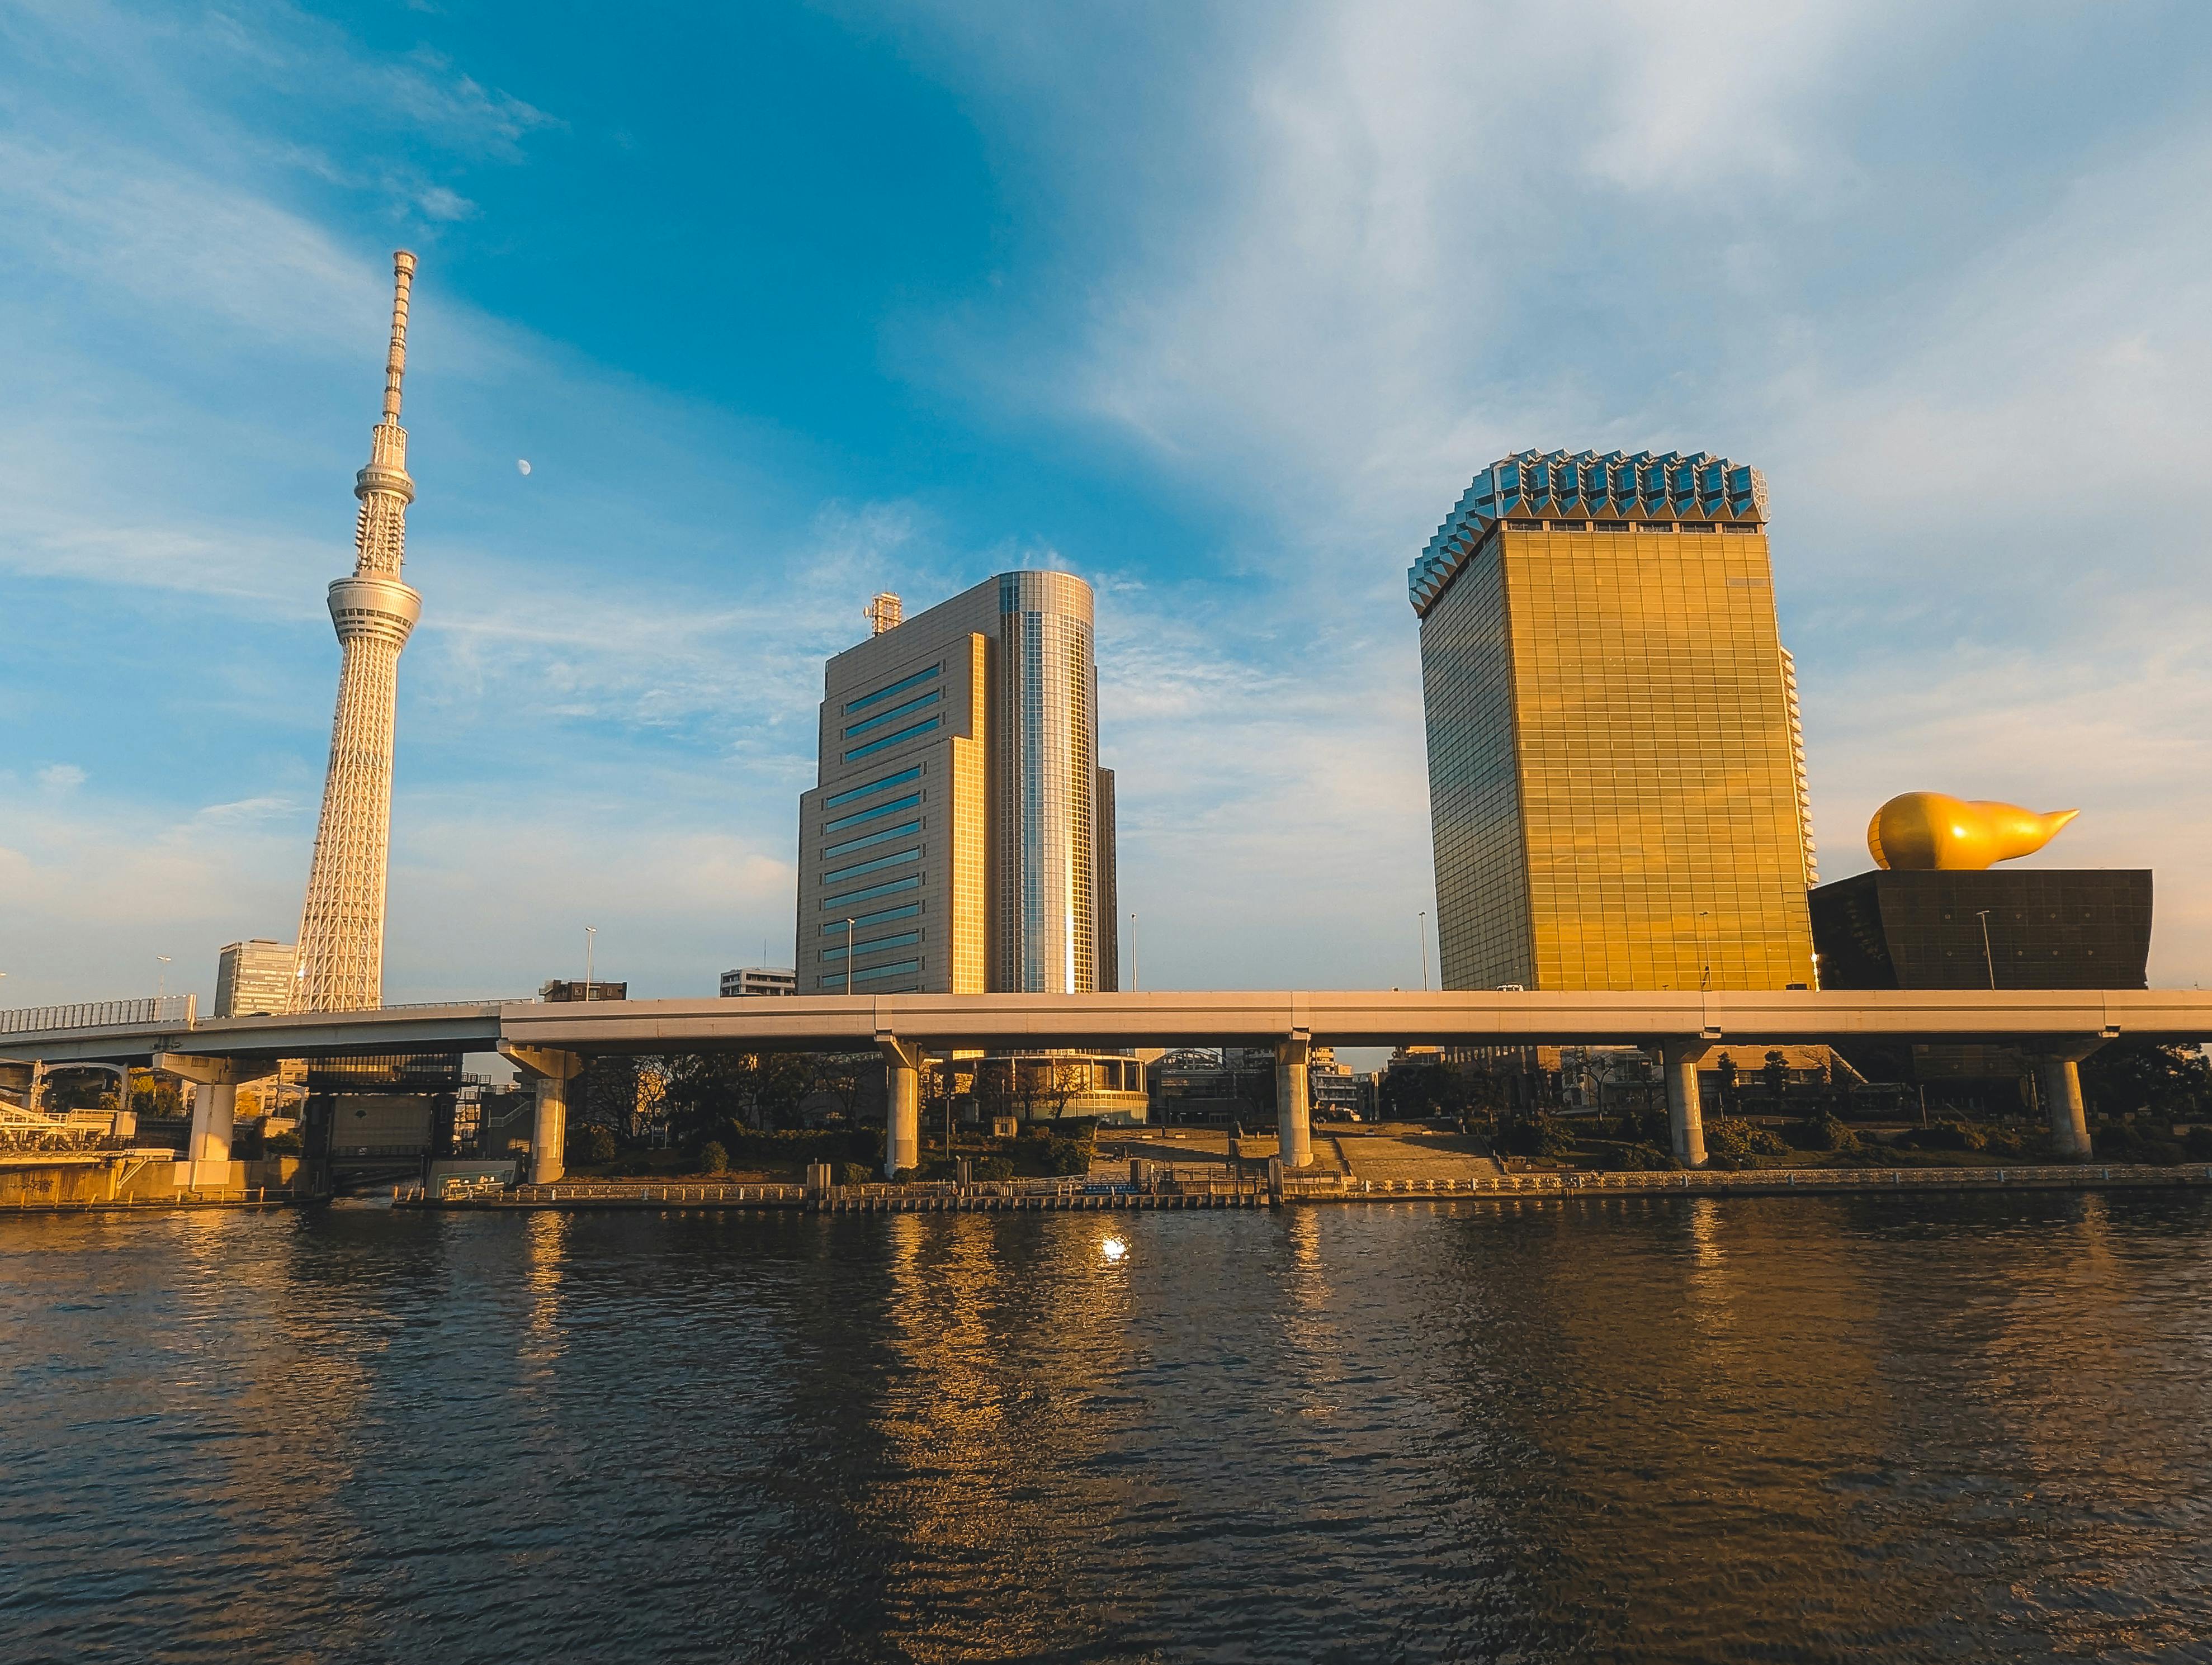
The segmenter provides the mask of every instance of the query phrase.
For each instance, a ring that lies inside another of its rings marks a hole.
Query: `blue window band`
[[[919,735],[935,730],[941,726],[942,717],[932,717],[924,722],[898,732],[853,750],[842,753],[842,761],[848,763]]]
[[[857,823],[919,805],[922,796],[917,792],[826,822],[822,829],[825,834]]]
[[[855,957],[875,952],[910,946],[919,943],[921,934],[916,930],[868,941],[856,941],[851,951]],[[825,960],[843,958],[847,953],[846,948],[841,945],[823,949],[821,957]]]
[[[921,778],[923,772],[922,766],[918,765],[823,799],[821,807],[824,809],[833,808],[878,792]]]
[[[909,876],[857,891],[824,899],[820,905],[823,909],[842,907],[858,902],[903,890],[918,889],[921,881],[918,875]]]
[[[942,699],[943,690],[933,690],[845,728],[842,734],[848,738],[872,731]]]
[[[861,864],[823,874],[820,883],[825,885],[842,883],[872,872],[917,860],[922,852],[917,847],[904,851],[885,855]]]
[[[921,969],[919,960],[910,960],[849,972],[849,981],[857,983],[915,974]],[[842,988],[848,980],[847,972],[822,975],[817,986],[825,988]]]
[[[920,830],[921,823],[918,821],[913,821],[825,848],[823,853],[825,859],[839,856],[888,841],[913,835]]]
[[[863,696],[846,703],[842,710],[847,714],[862,709],[941,674],[943,667],[941,663],[929,667]]]
[[[921,910],[919,902],[876,911],[858,916],[853,921],[855,930],[896,920],[916,916]],[[846,927],[842,919],[824,923],[820,929],[823,936],[843,932]]]

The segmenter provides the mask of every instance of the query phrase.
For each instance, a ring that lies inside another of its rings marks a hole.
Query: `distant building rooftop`
[[[1541,453],[1531,450],[1502,459],[1479,474],[1408,572],[1409,590],[1415,611],[1424,616],[1494,524],[1501,520],[1546,521],[1565,520],[1584,531],[1595,520],[1601,531],[1672,532],[1685,520],[1699,532],[1725,526],[1756,526],[1766,520],[1766,489],[1761,471],[1708,453]]]

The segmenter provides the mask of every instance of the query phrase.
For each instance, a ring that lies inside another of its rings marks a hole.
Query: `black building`
[[[1808,898],[1821,987],[1831,989],[2144,988],[2152,920],[2151,871],[1997,868],[1982,871],[1875,871],[1814,888]]]

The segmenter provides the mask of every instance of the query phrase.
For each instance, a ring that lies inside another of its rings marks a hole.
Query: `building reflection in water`
[[[0,1431],[0,1564],[9,1567],[9,1648],[25,1657],[310,1656],[1383,1658],[2196,1658],[2212,1626],[2203,1474],[2212,1469],[2212,1202],[2174,1194],[1543,1200],[1148,1216],[427,1215],[363,1210],[0,1220],[0,1363],[14,1393]]]
[[[892,1216],[881,1222],[889,1268],[883,1342],[896,1363],[870,1413],[889,1473],[862,1505],[869,1534],[899,1549],[884,1571],[884,1613],[890,1635],[917,1659],[1018,1656],[1109,1622],[1104,1613],[1072,1609],[1066,1598],[1071,1569],[1095,1553],[1127,1497],[1102,1458],[1128,1407],[1115,1390],[1129,1359],[1131,1286],[1145,1273],[1145,1234],[1133,1223],[1057,1215],[1027,1221],[986,1215]],[[1036,1482],[1048,1471],[1060,1477],[1050,1489]]]

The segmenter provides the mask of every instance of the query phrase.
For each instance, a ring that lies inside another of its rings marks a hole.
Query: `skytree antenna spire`
[[[395,290],[381,421],[373,428],[370,461],[357,474],[356,565],[353,575],[329,586],[328,603],[343,653],[325,794],[300,930],[295,1011],[339,1011],[380,1006],[398,659],[422,610],[419,592],[400,581],[406,508],[415,492],[405,466],[406,434],[398,425],[414,255],[401,250],[394,254]]]

